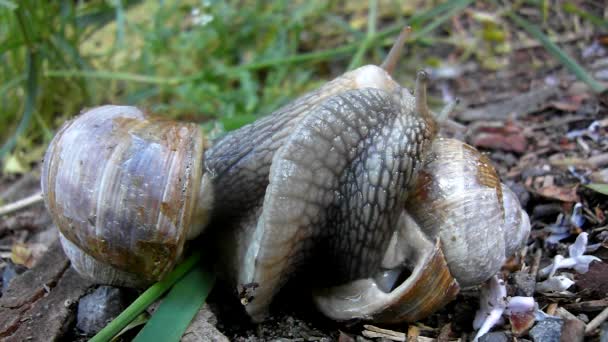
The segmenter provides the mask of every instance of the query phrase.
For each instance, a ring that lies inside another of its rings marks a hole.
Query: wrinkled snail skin
[[[206,214],[197,204],[202,175],[204,139],[196,124],[172,122],[150,118],[135,107],[119,106],[102,106],[88,111],[64,125],[51,142],[44,159],[41,180],[44,200],[54,222],[59,229],[63,246],[73,265],[80,273],[100,283],[137,287],[156,281],[172,269],[179,260],[187,238],[197,234],[206,221]]]
[[[300,120],[330,97],[348,90],[367,88],[381,89],[390,92],[400,87],[385,70],[373,65],[367,65],[342,75],[319,88],[304,95],[267,116],[228,134],[215,142],[211,148],[206,152],[205,163],[210,182],[215,190],[213,202],[208,205],[213,206],[213,220],[224,224],[239,225],[241,220],[247,220],[247,216],[262,206],[262,201],[269,181],[268,177],[274,153],[280,148]]]
[[[517,252],[526,243],[530,230],[528,217],[511,190],[499,181],[497,174],[487,158],[472,147],[458,140],[438,138],[434,141],[424,166],[418,176],[414,189],[407,201],[382,263],[382,270],[372,278],[362,279],[335,287],[318,289],[313,296],[316,306],[326,315],[337,320],[361,319],[389,323],[418,320],[437,310],[456,297],[460,287],[479,285],[498,272],[508,256]],[[401,283],[402,272],[408,270],[412,273]]]
[[[253,162],[265,161],[247,180],[252,183],[258,182],[262,195],[257,205],[234,227],[222,235],[224,243],[219,251],[230,251],[225,259],[233,261],[226,267],[230,276],[236,277],[237,288],[254,288],[243,300],[247,312],[256,320],[262,320],[273,297],[292,273],[313,256],[327,261],[323,267],[331,270],[332,282],[337,283],[369,276],[378,268],[406,197],[436,130],[434,120],[426,107],[425,74],[420,75],[417,88],[423,101],[418,101],[406,90],[396,85],[382,69],[370,65],[360,69],[386,75],[389,87],[346,90],[323,101],[283,127],[284,132],[273,136],[276,150],[259,144],[244,144],[250,153],[264,151],[266,158],[252,157]],[[222,184],[223,173],[212,166],[215,160],[225,161],[226,150],[219,149],[221,141],[207,152],[207,172],[218,178],[216,184]],[[229,155],[239,155],[238,162],[252,165],[248,156],[230,151]],[[247,196],[255,193],[246,186],[236,191],[238,196]],[[242,132],[234,132],[235,137],[251,131],[253,127],[245,127]],[[280,122],[280,117],[270,121]]]

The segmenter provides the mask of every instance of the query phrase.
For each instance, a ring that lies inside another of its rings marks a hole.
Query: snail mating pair
[[[172,122],[149,117],[135,107],[105,106],[90,110],[63,126],[49,146],[43,163],[42,186],[45,202],[58,228],[65,252],[80,273],[98,282],[124,286],[143,286],[163,277],[178,262],[187,242],[205,231],[204,240],[216,249],[220,274],[233,285],[251,318],[262,321],[274,296],[294,274],[308,274],[315,304],[324,314],[336,320],[360,319],[379,322],[413,321],[427,316],[455,298],[460,287],[480,284],[498,272],[506,258],[518,250],[527,239],[530,227],[528,218],[513,193],[499,179],[488,159],[470,146],[456,140],[437,138],[437,121],[426,105],[426,74],[419,73],[413,95],[389,76],[404,40],[400,37],[382,67],[370,65],[348,72],[265,117],[209,144],[195,124]]]

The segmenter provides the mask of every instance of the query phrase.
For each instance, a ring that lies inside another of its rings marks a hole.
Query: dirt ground
[[[497,72],[488,72],[475,65],[438,68],[430,71],[433,77],[430,93],[442,101],[457,98],[461,100],[452,121],[443,128],[442,134],[461,139],[487,153],[496,167],[503,181],[515,191],[531,219],[532,231],[525,251],[505,264],[503,275],[507,280],[518,272],[528,273],[548,265],[556,254],[564,254],[580,232],[589,233],[589,245],[595,247],[588,253],[604,261],[592,263],[588,274],[578,274],[573,271],[575,284],[565,291],[551,294],[535,293],[534,297],[542,311],[555,313],[557,308],[564,308],[586,324],[593,320],[608,304],[608,272],[605,261],[608,257],[607,196],[583,185],[589,183],[608,183],[608,95],[595,94],[564,68],[554,62],[539,66],[534,62],[553,59],[540,46],[521,46],[509,57],[508,66]],[[217,328],[232,341],[264,341],[273,340],[296,341],[363,341],[363,323],[334,323],[317,313],[301,290],[291,287],[276,301],[271,319],[259,325],[250,324],[230,292],[216,288],[208,302],[217,317]],[[0,218],[0,254],[3,270],[11,259],[23,265],[21,271],[54,255],[45,255],[56,238],[55,228],[41,203]],[[463,292],[445,308],[416,324],[384,327],[393,331],[447,340],[471,338],[474,334],[471,323],[478,305],[479,290],[472,289]],[[89,284],[67,280],[66,268],[61,266],[46,284],[51,289],[65,286],[73,301],[61,304],[65,310],[60,317],[46,317],[66,325],[55,337],[66,339],[81,339],[74,327],[75,304],[89,289]],[[0,336],[14,337],[27,322],[7,322],[8,312],[16,318],[40,300],[48,298],[44,293],[28,294],[11,292],[11,298],[3,297],[0,303]],[[601,41],[607,37],[595,36],[580,50],[580,44],[565,46],[572,55],[579,56],[590,72],[600,78],[608,79],[608,49]],[[0,181],[0,196],[6,204],[24,197],[39,190],[38,174],[36,169],[32,174],[20,177],[4,176]],[[576,203],[581,203],[583,220],[581,226],[565,223],[564,239],[548,243],[557,233],[553,230],[560,215],[569,220]],[[518,281],[508,281],[509,295],[522,290]],[[587,333],[586,341],[599,341],[600,328]],[[512,325],[508,323],[492,330],[510,332]],[[527,330],[521,333],[521,340],[532,340]],[[446,52],[437,47],[437,55]],[[26,276],[28,271],[13,281]]]

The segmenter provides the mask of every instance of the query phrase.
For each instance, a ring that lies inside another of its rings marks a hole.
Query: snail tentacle
[[[402,30],[390,50],[380,67],[386,71],[389,75],[393,74],[397,66],[398,62],[403,50],[404,45],[409,36],[411,32],[411,27],[407,26],[402,29]]]

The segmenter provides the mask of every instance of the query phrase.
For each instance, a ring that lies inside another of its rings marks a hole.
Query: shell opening
[[[402,215],[400,219],[397,243],[387,250],[387,254],[393,254],[392,248],[396,248],[404,258],[401,265],[379,272],[372,278],[360,279],[342,285],[316,290],[313,296],[316,306],[327,316],[340,321],[356,319],[387,323],[410,322],[418,320],[429,315],[454,299],[459,290],[459,285],[451,275],[448,268],[438,240],[434,243],[426,237],[417,225],[407,225],[408,215]]]
[[[380,290],[381,290],[385,293],[389,293],[394,290],[402,283],[408,278],[412,275],[412,270],[404,266],[391,269],[383,269],[374,276],[374,280]]]

